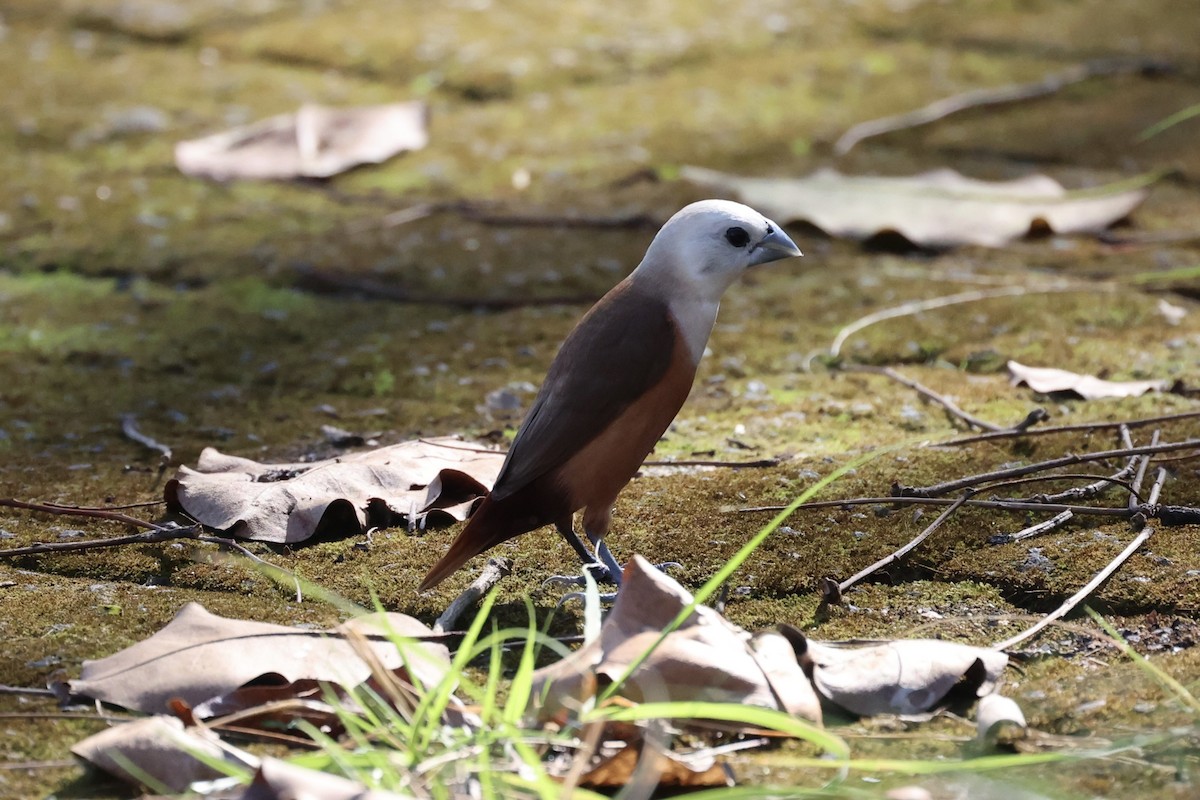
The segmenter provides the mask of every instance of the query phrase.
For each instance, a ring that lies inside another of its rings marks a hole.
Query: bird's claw
[[[586,586],[585,576],[581,575],[553,575],[543,581],[542,589],[553,586],[560,589],[582,587]],[[609,570],[600,563],[586,565],[582,568],[588,571],[596,583],[619,584],[613,579]]]
[[[553,575],[544,580],[541,585],[542,589],[553,587],[558,589],[581,588],[586,585],[585,576],[581,575]],[[596,583],[608,583],[620,586],[619,581],[613,580],[611,573],[607,568],[600,564],[591,564],[584,567],[592,576]],[[681,562],[668,561],[652,565],[661,572],[669,574],[670,569],[674,568],[683,569]],[[563,596],[564,600],[573,595],[582,595],[576,591]],[[602,594],[602,598],[610,596]],[[616,597],[614,592],[611,597]]]
[[[563,594],[557,603],[555,608],[559,608],[572,600],[577,600],[581,603],[586,605],[586,596],[584,592],[572,591]],[[617,597],[617,592],[610,593],[601,593],[597,596],[602,604],[610,604],[614,603]]]

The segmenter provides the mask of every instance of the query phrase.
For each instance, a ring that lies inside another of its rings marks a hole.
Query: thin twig
[[[1138,467],[1132,482],[1132,485],[1135,491],[1139,491],[1144,479],[1150,460],[1149,454],[1138,457]],[[1160,430],[1155,430],[1152,434],[1150,444],[1158,444],[1160,435]],[[1128,502],[1128,506],[1132,509],[1134,505],[1132,494]]]
[[[975,417],[964,411],[948,398],[938,393],[918,382],[902,375],[890,367],[881,367],[866,365],[850,365],[842,368],[849,372],[860,372],[883,375],[913,390],[923,397],[942,406],[948,413],[972,427],[987,431],[1011,430],[1013,428],[1003,428]]]
[[[850,336],[876,323],[890,319],[914,315],[922,312],[960,304],[1007,297],[1068,292],[1115,292],[1115,286],[1071,284],[1049,287],[1010,286],[987,290],[971,290],[951,295],[909,302],[874,312],[858,319],[841,329],[835,337],[829,348],[829,355],[835,358],[839,356],[842,347]]]
[[[1007,480],[981,487],[979,491],[994,492],[998,490],[1031,483],[1039,483],[1063,480],[1100,478],[1094,482],[1081,487],[1076,487],[1050,495],[1039,493],[1026,498],[1031,502],[1060,503],[1065,501],[1093,499],[1112,486],[1121,486],[1140,500],[1140,496],[1133,489],[1132,485],[1119,477],[1122,473],[1117,473],[1112,476],[1102,477],[1084,473],[1055,473],[1047,475],[1035,475]]]
[[[1190,439],[1184,441],[1079,454],[1073,454],[1028,465],[974,475],[925,487],[910,487],[895,485],[892,490],[899,496],[914,496],[931,497],[958,491],[992,481],[1015,477],[1088,462],[1140,455],[1200,448],[1200,439]]]
[[[926,125],[965,110],[1029,100],[1053,94],[1068,86],[1097,77],[1134,72],[1161,71],[1168,67],[1162,61],[1097,59],[1046,75],[1037,81],[973,90],[937,100],[919,109],[854,125],[837,140],[834,147],[836,155],[844,155],[864,139]]]
[[[1034,537],[1055,530],[1063,525],[1074,517],[1073,511],[1065,510],[1054,517],[1023,529],[1015,533],[994,535],[987,540],[989,544],[995,545],[1011,543]]]
[[[132,414],[124,414],[121,418],[121,427],[123,435],[135,442],[149,449],[159,453],[164,464],[169,463],[172,459],[172,448],[144,434],[138,429],[136,415]]]
[[[969,506],[1019,512],[1060,512],[1069,510],[1076,515],[1114,517],[1127,520],[1139,512],[1158,519],[1166,526],[1194,524],[1200,516],[1200,508],[1161,505],[1155,508],[1143,504],[1133,511],[1127,509],[1007,500],[990,500],[970,499],[963,504]],[[796,508],[796,512],[866,505],[925,506],[948,506],[959,501],[946,498],[914,497],[900,496],[896,497],[869,497],[838,500],[818,501],[802,504]],[[725,513],[776,513],[788,507],[784,505],[768,505],[730,509]]]
[[[1007,650],[1035,636],[1046,627],[1067,614],[1077,605],[1089,596],[1129,558],[1153,533],[1152,527],[1145,527],[1134,540],[1087,584],[1065,601],[1054,611],[1044,617],[1028,629],[993,646],[995,650]]]
[[[953,447],[1025,436],[1042,436],[1061,433],[1092,432],[1110,429],[1119,429],[1122,425],[1132,429],[1165,423],[1200,418],[1200,410],[1195,410],[1135,420],[1113,421],[1103,421],[1039,428],[1026,431],[1011,431],[992,432],[949,440],[930,443],[930,447]]]
[[[919,534],[907,543],[889,555],[879,560],[843,581],[838,586],[839,593],[844,592],[850,587],[875,572],[897,561],[924,541],[970,498],[971,493],[967,492],[943,511],[936,519]]]
[[[506,558],[490,558],[482,572],[446,609],[434,623],[433,631],[440,634],[449,631],[466,610],[475,604],[503,578],[511,573],[512,561]]]
[[[17,508],[52,514],[95,518],[124,523],[143,528],[144,532],[125,536],[64,542],[44,543],[39,542],[29,546],[0,550],[0,558],[60,552],[74,552],[138,544],[158,543],[183,539],[189,539],[238,551],[244,556],[260,564],[270,564],[236,540],[204,534],[202,525],[198,523],[182,526],[173,523],[159,524],[120,513],[104,507],[84,507],[50,503],[39,503],[22,501],[11,498],[0,498],[0,506]]]
[[[149,544],[184,539],[195,539],[203,541],[206,537],[200,536],[200,526],[187,526],[171,528],[164,527],[126,536],[97,539],[48,543],[36,543],[29,546],[0,550],[0,558],[5,558],[29,555],[91,550],[123,546],[133,544]],[[222,544],[229,540],[219,540]]]
[[[158,530],[162,527],[145,520],[102,507],[85,507],[52,503],[41,503],[18,500],[14,498],[0,498],[0,507],[8,507],[41,512],[57,515],[75,516],[110,520],[152,530]]]
[[[1164,468],[1160,467],[1157,474],[1156,479],[1152,487],[1146,504],[1152,507],[1157,506],[1161,489],[1168,475],[1168,471]]]
[[[777,457],[750,461],[687,460],[667,461],[649,461],[643,462],[642,467],[707,467],[741,469],[746,468],[767,468],[777,466],[785,461],[789,457]]]

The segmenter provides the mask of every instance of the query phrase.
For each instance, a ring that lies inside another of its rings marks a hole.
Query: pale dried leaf
[[[811,662],[813,683],[819,695],[831,704],[857,715],[867,716],[879,714],[920,714],[939,707],[953,688],[975,698],[994,693],[1008,657],[999,651],[937,640],[900,640],[860,644],[833,643],[807,640],[804,657]]]
[[[421,149],[428,143],[426,105],[420,101],[344,109],[306,104],[294,113],[280,115],[199,139],[180,142],[175,147],[175,164],[184,174],[218,179],[260,179],[327,178],[362,164],[380,163],[402,152]]]
[[[1164,391],[1169,383],[1164,380],[1151,380],[1116,382],[1059,369],[1030,367],[1010,360],[1006,363],[1014,385],[1023,383],[1036,392],[1047,394],[1062,392],[1072,392],[1085,400],[1139,396],[1151,391]]]
[[[303,767],[276,758],[264,758],[252,782],[238,798],[238,800],[400,800],[407,796],[376,789],[370,789],[361,783],[339,776]],[[450,794],[451,798],[465,796],[464,792],[460,795]]]
[[[411,441],[316,462],[277,464],[264,464],[205,448],[195,469],[181,467],[163,490],[170,510],[183,513],[205,525],[241,538],[278,543],[297,543],[315,536],[359,536],[372,527],[385,527],[403,520],[411,526],[437,515],[459,522],[468,516],[475,502],[490,489],[503,463],[504,453],[472,450],[454,437]]]
[[[83,662],[81,679],[69,682],[73,692],[131,709],[153,713],[164,711],[172,698],[179,698],[192,707],[229,693],[265,675],[277,675],[282,682],[295,683],[304,679],[319,680],[351,688],[366,680],[371,671],[344,635],[351,631],[359,635],[389,628],[397,634],[410,637],[431,635],[430,629],[414,619],[398,613],[377,614],[351,621],[326,632],[307,631],[280,625],[218,617],[194,602],[186,605],[170,623],[151,637],[103,659]],[[374,640],[367,642],[385,669],[394,670],[408,664],[426,686],[439,680],[449,663],[448,650],[443,646],[425,641],[400,650],[392,641]]]
[[[819,723],[820,708],[792,650],[768,639],[758,641],[709,607],[699,606],[635,671],[621,689],[622,696],[637,701],[711,701],[739,703],[789,711]],[[563,660],[535,672],[533,698],[545,698],[537,712],[545,719],[576,706],[596,686],[595,675],[616,681],[658,638],[661,632],[693,598],[679,583],[637,555],[626,568],[621,591],[597,638]]]
[[[836,237],[863,240],[886,232],[896,232],[915,245],[938,248],[962,245],[1002,246],[1043,225],[1060,234],[1099,232],[1128,215],[1147,197],[1148,190],[1119,187],[1071,193],[1048,176],[1032,175],[1008,182],[989,182],[972,179],[947,168],[907,177],[846,176],[826,168],[800,179],[742,177],[695,167],[683,167],[682,177],[703,186],[731,191],[743,201],[780,222],[805,221]]]
[[[175,792],[183,792],[192,781],[213,779],[223,774],[198,759],[192,754],[198,752],[214,760],[232,759],[245,763],[245,759],[237,759],[234,750],[222,744],[213,732],[197,728],[186,728],[181,720],[173,716],[157,715],[111,727],[81,741],[70,750],[73,754],[122,780],[137,785],[143,785],[143,775]]]
[[[977,739],[990,744],[994,744],[1002,728],[1008,726],[1024,729],[1027,724],[1020,706],[1013,699],[997,694],[989,694],[980,698],[976,712]]]

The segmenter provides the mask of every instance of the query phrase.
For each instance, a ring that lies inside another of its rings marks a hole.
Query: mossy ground
[[[852,123],[908,109],[955,91],[1030,79],[1092,57],[1133,56],[1170,59],[1176,72],[1090,81],[1046,99],[863,143],[837,166],[847,171],[900,173],[946,165],[994,179],[1040,169],[1079,187],[1156,169],[1175,169],[1135,215],[1137,233],[1194,231],[1200,214],[1200,154],[1192,124],[1134,144],[1139,130],[1200,99],[1200,18],[1167,1],[936,4],[650,3],[385,4],[371,0],[322,4],[12,1],[2,12],[0,189],[0,496],[100,505],[158,499],[157,457],[119,434],[124,413],[189,464],[206,445],[257,458],[286,460],[327,447],[318,429],[329,422],[390,441],[451,432],[496,440],[516,423],[480,410],[487,392],[515,381],[536,382],[584,305],[519,308],[495,313],[312,294],[299,289],[299,267],[354,273],[428,296],[598,296],[635,264],[653,231],[493,226],[445,212],[398,227],[380,224],[384,214],[422,202],[464,197],[522,211],[611,215],[640,210],[660,219],[700,194],[682,183],[637,177],[687,163],[756,174],[799,175],[831,161],[830,142]],[[1159,377],[1195,383],[1200,356],[1200,314],[1186,297],[1096,286],[1096,279],[1195,265],[1198,242],[1132,245],[1054,238],[943,254],[887,255],[797,232],[807,258],[757,272],[729,293],[691,399],[659,448],[658,457],[791,458],[768,470],[650,470],[621,496],[612,540],[616,552],[684,562],[683,583],[697,586],[768,519],[735,508],[784,502],[864,448],[952,433],[947,417],[881,376],[802,369],[847,322],[886,306],[985,285],[1077,280],[1074,290],[991,300],[885,322],[855,335],[843,350],[850,361],[894,365],[985,419],[1014,423],[1038,401],[1002,375],[1005,358],[1122,378]],[[900,564],[849,594],[847,606],[817,619],[816,578],[848,575],[910,539],[932,516],[860,509],[796,515],[735,577],[727,612],[747,627],[793,622],[824,638],[925,635],[991,643],[1069,596],[1129,540],[1125,526],[1084,521],[1031,544],[986,547],[987,537],[1026,525],[1023,516],[963,511]],[[337,613],[211,551],[186,543],[12,560],[0,565],[0,684],[29,686],[150,635],[190,599],[228,616],[330,625]],[[416,96],[431,102],[433,144],[426,150],[322,184],[214,184],[177,175],[170,164],[173,141],[293,108],[298,102],[371,103]],[[1045,655],[1026,662],[1013,690],[1033,725],[1080,748],[1191,723],[1143,673],[1068,629],[1045,637]],[[347,597],[430,619],[471,576],[467,571],[427,596],[414,587],[454,532],[438,530],[311,546],[265,556]],[[1155,661],[1189,686],[1200,680],[1200,663],[1185,633],[1200,607],[1200,529],[1164,529],[1090,600],[1130,631],[1184,630]],[[1109,434],[939,450],[911,447],[873,462],[836,484],[829,496],[884,495],[894,479],[916,486],[1020,461],[1116,444]],[[1058,796],[1192,796],[1196,751],[1177,750],[1032,773],[1039,790]],[[502,585],[498,616],[523,624],[526,594],[548,615],[556,598],[536,593],[542,578],[574,567],[572,553],[544,531],[502,546],[517,568]],[[51,704],[0,697],[3,761],[57,761],[96,723],[4,716],[52,709]],[[0,796],[121,793],[68,767],[0,773]],[[1136,400],[1051,403],[1056,422],[1131,418],[1193,408],[1191,399],[1161,394]],[[119,532],[108,523],[2,512],[3,546]],[[953,755],[965,729],[946,721],[894,738],[854,738],[863,755]],[[1182,461],[1164,490],[1168,502],[1200,504],[1200,474]],[[742,773],[771,782],[797,777],[756,756]],[[1191,313],[1170,326],[1156,307],[1162,296]],[[1196,424],[1164,428],[1164,436],[1196,435]],[[518,169],[533,179],[523,192],[512,187]],[[1030,545],[1047,560],[1029,568]]]

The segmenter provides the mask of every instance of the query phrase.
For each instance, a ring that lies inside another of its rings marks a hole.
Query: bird
[[[751,267],[803,254],[780,226],[751,208],[730,200],[710,199],[689,204],[673,215],[655,235],[639,265],[586,313],[562,343],[535,398],[516,435],[495,482],[445,553],[423,578],[419,591],[433,588],[475,556],[521,534],[553,524],[585,563],[619,586],[622,571],[603,539],[610,527],[614,502],[678,413],[689,393],[726,289]],[[583,531],[596,551],[594,557],[573,529],[574,514],[582,508]]]

